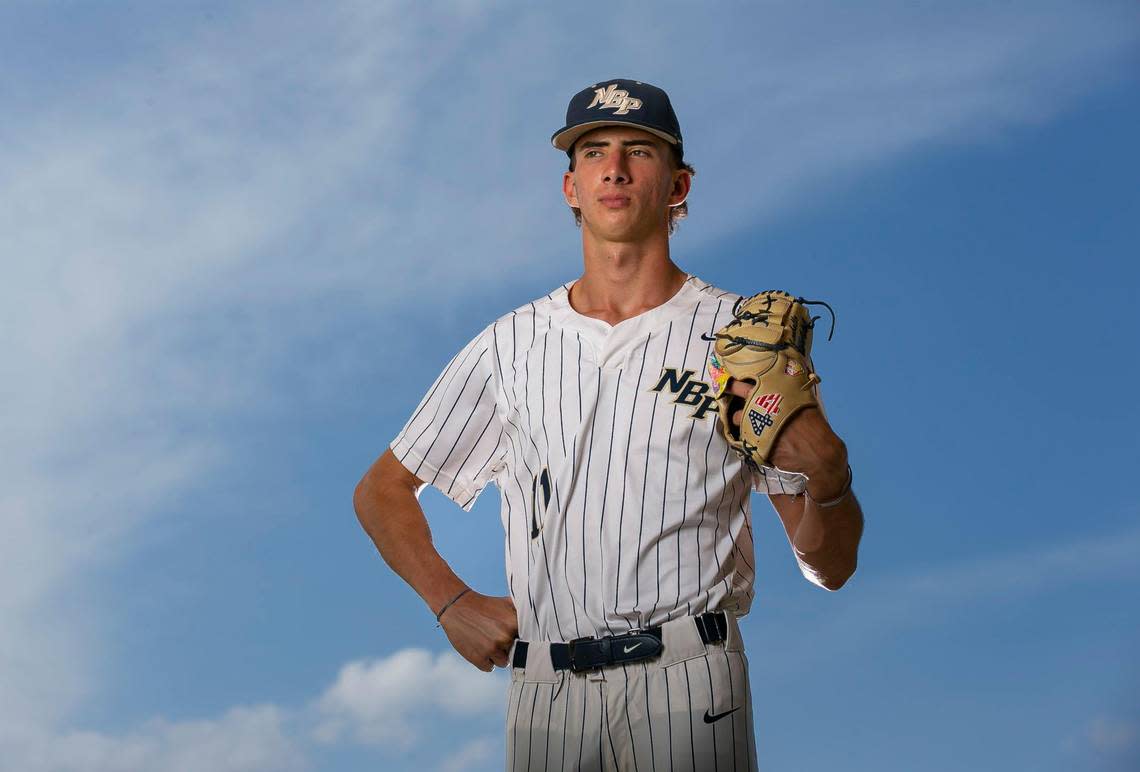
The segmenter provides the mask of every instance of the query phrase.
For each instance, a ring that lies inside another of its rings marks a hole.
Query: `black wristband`
[[[470,591],[469,587],[461,591],[448,602],[442,608],[436,615],[437,627],[441,626],[440,620],[444,612],[460,598],[466,593]]]

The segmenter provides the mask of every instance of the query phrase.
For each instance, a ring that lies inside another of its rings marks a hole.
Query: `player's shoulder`
[[[741,297],[740,293],[735,292],[718,287],[705,281],[694,275],[690,275],[687,281],[696,291],[709,298],[726,301],[732,303]]]
[[[513,337],[525,329],[527,338],[532,336],[533,330],[537,327],[544,328],[549,326],[550,319],[568,306],[568,290],[573,282],[566,282],[556,287],[545,294],[523,304],[499,316],[487,328],[497,339],[504,336]]]
[[[734,309],[742,297],[740,293],[725,289],[702,280],[694,276],[690,276],[688,281],[693,287],[699,300],[699,306],[703,311],[702,315],[703,323],[712,328],[717,328],[727,323],[732,317]]]
[[[483,328],[468,345],[483,348],[490,348],[502,362],[512,361],[525,353],[551,326],[551,321],[568,303],[566,296],[571,283],[567,282],[553,289],[549,292],[500,315]]]

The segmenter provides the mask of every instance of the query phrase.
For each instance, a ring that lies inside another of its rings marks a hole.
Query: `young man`
[[[394,442],[359,483],[354,502],[360,520],[389,565],[423,597],[459,654],[480,669],[513,668],[507,716],[507,770],[757,769],[747,662],[737,618],[748,612],[753,595],[754,563],[750,517],[751,489],[769,494],[806,577],[827,589],[837,590],[854,571],[863,517],[850,485],[845,447],[819,409],[809,408],[788,422],[774,449],[775,468],[751,473],[718,432],[715,402],[703,377],[712,333],[728,322],[737,297],[685,273],[669,258],[669,235],[689,193],[693,171],[684,161],[681,129],[665,92],[647,84],[619,79],[597,83],[574,96],[553,144],[571,157],[562,192],[581,224],[584,270],[579,278],[494,321],[454,357]],[[434,485],[466,510],[490,481],[500,488],[510,597],[492,597],[471,590],[435,551],[416,495],[426,483]],[[729,385],[747,399],[747,385]],[[768,284],[758,263],[756,283]]]

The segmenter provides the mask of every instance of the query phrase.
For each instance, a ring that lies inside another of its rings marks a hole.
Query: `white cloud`
[[[451,651],[434,655],[423,649],[405,649],[383,660],[351,662],[342,668],[335,682],[316,702],[316,709],[321,718],[316,729],[316,737],[322,742],[336,742],[347,736],[358,742],[393,748],[407,748],[421,741],[421,729],[442,717],[492,715],[501,715],[505,709],[506,684],[502,677],[479,671]]]
[[[288,772],[310,768],[299,748],[287,735],[282,711],[275,706],[235,707],[217,719],[171,722],[161,719],[154,719],[121,736],[95,732],[70,732],[58,736],[26,735],[8,743],[5,752],[5,768],[31,772],[201,772]]]
[[[222,467],[229,451],[221,429],[236,415],[252,416],[274,405],[271,369],[291,347],[320,332],[321,322],[299,310],[333,287],[356,287],[372,256],[363,249],[333,267],[304,260],[290,242],[314,223],[340,220],[346,250],[366,227],[367,201],[346,214],[341,201],[360,175],[361,158],[381,163],[387,147],[415,128],[398,109],[431,71],[431,55],[419,56],[423,68],[397,79],[390,74],[430,37],[445,53],[463,28],[444,24],[429,29],[396,5],[363,3],[239,18],[231,25],[192,27],[144,66],[120,64],[86,78],[82,92],[53,94],[22,111],[1,151],[0,228],[4,233],[0,295],[0,401],[4,431],[0,436],[0,612],[0,722],[56,723],[98,685],[91,678],[103,634],[97,614],[71,614],[67,603],[93,569],[129,552],[140,532],[166,504]],[[337,250],[317,243],[318,256]],[[282,315],[292,318],[292,328],[281,329]]]
[[[439,754],[441,769],[461,770],[488,759],[498,751],[498,743],[478,733],[503,725],[508,685],[504,675],[480,672],[451,651],[435,653],[420,649],[403,649],[381,659],[347,662],[332,683],[312,700],[296,706],[266,705],[232,707],[217,718],[170,721],[159,716],[119,734],[96,731],[51,731],[44,727],[6,724],[0,727],[0,748],[4,749],[2,768],[31,772],[264,772],[287,772],[310,769],[326,748],[360,745],[390,761],[399,753],[415,749],[428,760]]]
[[[708,78],[703,71],[693,71],[684,96],[701,109],[686,135],[700,173],[691,200],[703,234],[710,224],[713,238],[800,207],[807,196],[823,192],[859,172],[894,161],[921,148],[966,143],[999,143],[1014,130],[1050,120],[1098,85],[1110,79],[1140,37],[1135,13],[1027,12],[1024,7],[1005,5],[963,11],[957,6],[913,6],[871,10],[864,6],[826,11],[759,12],[747,23],[736,22],[723,44],[726,51],[757,50],[756,56],[719,69],[733,77]],[[713,38],[713,31],[698,24],[690,31],[694,42]],[[706,188],[716,185],[717,206],[701,206]],[[731,106],[730,119],[720,106]]]
[[[1036,544],[1017,551],[942,564],[920,573],[891,573],[859,574],[841,591],[845,599],[839,606],[807,624],[808,632],[798,626],[793,635],[835,642],[829,648],[803,647],[794,640],[769,642],[776,650],[798,652],[798,659],[781,658],[777,668],[783,674],[794,666],[807,667],[815,657],[833,656],[838,645],[856,649],[908,626],[930,624],[930,620],[962,608],[1007,602],[1055,587],[1073,587],[1086,582],[1136,581],[1138,577],[1135,556],[1140,553],[1140,530],[1130,528],[1060,544]],[[753,666],[758,672],[771,666],[761,659]],[[783,634],[770,628],[764,634],[772,638]]]
[[[481,737],[473,740],[443,760],[439,766],[440,772],[468,772],[474,769],[478,769],[480,764],[489,760],[502,750],[501,742],[489,737]]]

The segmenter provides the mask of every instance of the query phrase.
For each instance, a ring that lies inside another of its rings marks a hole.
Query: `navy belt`
[[[660,625],[623,634],[596,638],[584,637],[565,643],[550,643],[551,662],[555,670],[569,669],[574,672],[580,672],[620,663],[638,661],[656,656],[661,653],[663,647]],[[693,618],[703,644],[718,643],[727,639],[728,624],[725,612],[711,612]],[[516,668],[525,668],[529,643],[520,639],[515,645],[512,665]]]

